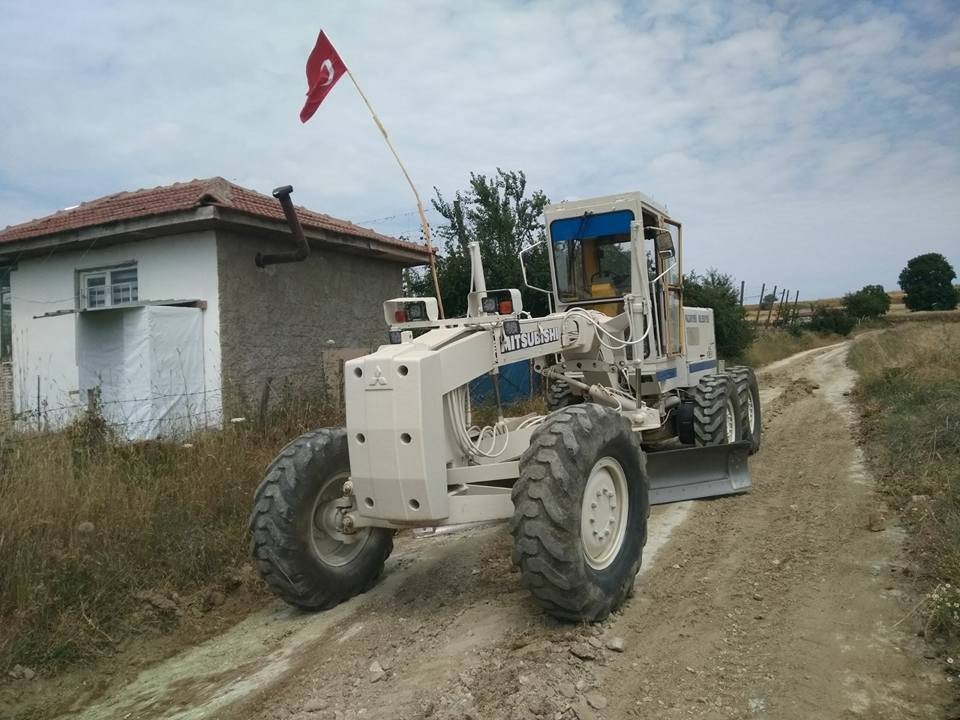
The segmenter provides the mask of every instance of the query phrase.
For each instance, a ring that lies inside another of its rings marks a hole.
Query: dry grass
[[[931,589],[924,608],[928,627],[960,635],[960,491],[960,323],[921,322],[898,325],[883,332],[862,336],[851,349],[848,362],[860,373],[856,396],[861,406],[865,445],[882,489],[891,505],[900,511],[911,532],[911,548],[925,572]]]
[[[806,331],[795,334],[782,329],[771,329],[760,333],[747,350],[743,359],[746,364],[756,368],[787,357],[799,352],[839,342],[845,338],[838,335],[819,334]]]
[[[121,444],[101,435],[98,423],[79,422],[64,433],[0,437],[0,653],[0,670],[18,662],[40,671],[112,653],[126,632],[145,622],[168,627],[177,624],[177,607],[154,606],[144,610],[144,593],[176,601],[187,595],[235,582],[238,570],[247,563],[246,522],[253,492],[266,465],[282,445],[309,428],[340,423],[339,413],[320,401],[297,400],[278,407],[265,430],[242,424],[197,436],[187,444],[163,443]]]

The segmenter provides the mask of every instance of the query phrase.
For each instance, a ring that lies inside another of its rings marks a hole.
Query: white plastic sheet
[[[130,440],[140,440],[182,436],[207,425],[203,354],[203,314],[199,308],[144,306],[84,312],[80,315],[78,325],[78,350],[79,382],[83,399],[88,388],[99,388],[103,414],[106,420],[122,436]]]

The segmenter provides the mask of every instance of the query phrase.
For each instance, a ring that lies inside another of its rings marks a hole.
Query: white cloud
[[[302,67],[319,27],[323,26],[374,103],[425,197],[434,184],[449,193],[464,185],[469,172],[519,167],[554,199],[637,189],[659,198],[685,223],[686,267],[716,266],[746,280],[756,293],[762,281],[800,288],[804,295],[830,295],[874,281],[892,286],[907,257],[922,251],[940,250],[960,266],[960,95],[960,21],[949,3],[929,3],[900,13],[866,3],[771,10],[763,3],[650,3],[500,2],[478,4],[358,2],[319,10],[299,2],[240,8],[234,3],[170,3],[136,6],[90,3],[5,6],[0,42],[7,51],[0,78],[6,101],[0,108],[0,226],[110,192],[217,174],[262,191],[291,181],[300,203],[357,221],[397,215],[377,229],[417,234],[410,193],[353,88],[343,80],[306,127],[296,119],[305,88]]]

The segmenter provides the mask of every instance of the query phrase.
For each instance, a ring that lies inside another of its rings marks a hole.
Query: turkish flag
[[[346,71],[346,66],[322,30],[318,36],[316,44],[306,63],[306,73],[308,86],[307,99],[300,113],[300,120],[304,123],[311,118],[319,106],[336,83]]]

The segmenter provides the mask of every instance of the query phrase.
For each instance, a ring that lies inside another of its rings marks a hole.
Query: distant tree
[[[762,299],[760,304],[760,308],[764,310],[769,310],[774,304],[778,299],[776,295],[772,293],[767,293]]]
[[[813,310],[808,328],[816,332],[829,333],[848,335],[856,325],[856,320],[843,309],[818,304],[813,306]]]
[[[744,308],[739,304],[739,290],[730,276],[711,268],[702,276],[694,272],[687,273],[684,279],[684,290],[683,301],[686,306],[706,307],[714,309],[715,330],[718,356],[729,359],[741,357],[753,340],[754,332],[752,325],[747,321]]]
[[[909,310],[947,310],[956,308],[958,303],[958,294],[951,282],[957,277],[954,269],[942,254],[936,253],[927,253],[910,259],[899,276],[899,285],[905,294],[904,303]]]
[[[847,314],[856,319],[876,318],[886,314],[890,307],[891,302],[889,296],[882,285],[866,285],[859,291],[843,295],[842,304]]]
[[[518,288],[523,296],[524,309],[536,316],[548,314],[548,304],[546,295],[524,287],[518,254],[521,248],[544,239],[545,233],[540,218],[548,199],[541,190],[529,190],[523,171],[504,171],[498,168],[495,176],[471,173],[467,190],[457,190],[451,202],[435,187],[436,196],[432,201],[433,206],[447,222],[436,230],[443,242],[442,251],[436,256],[443,303],[447,315],[452,317],[465,315],[467,297],[471,284],[471,270],[467,245],[473,241],[478,241],[483,259],[487,288]],[[546,289],[550,288],[549,265],[544,245],[524,255],[530,284]],[[416,296],[433,296],[432,279],[423,270],[407,273],[405,279],[406,293]]]

